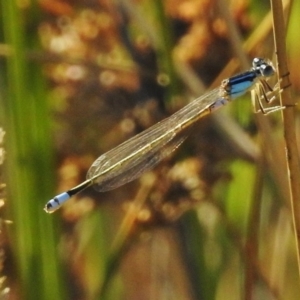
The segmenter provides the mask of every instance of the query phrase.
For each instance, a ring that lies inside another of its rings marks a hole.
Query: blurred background
[[[92,0],[1,1],[0,90],[0,202],[1,209],[0,299],[203,299],[299,299],[300,289],[289,199],[280,111],[268,115],[254,114],[249,93],[199,122],[193,128],[188,139],[169,157],[137,180],[109,192],[99,193],[90,188],[75,196],[53,215],[47,215],[43,210],[45,203],[58,193],[69,189],[83,181],[90,165],[100,155],[173,113],[209,89],[219,86],[222,80],[250,68],[253,57],[266,57],[275,61],[269,1],[263,0],[116,0],[112,1]],[[298,71],[300,46],[298,29],[300,1],[284,1],[287,26],[287,45],[293,97],[299,97],[300,80]],[[277,82],[275,77],[268,82],[272,86]]]

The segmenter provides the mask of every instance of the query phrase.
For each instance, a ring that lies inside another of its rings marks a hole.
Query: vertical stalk
[[[49,115],[40,67],[26,60],[26,51],[32,47],[32,42],[37,41],[36,32],[31,30],[26,31],[27,19],[34,25],[34,19],[26,18],[31,13],[35,12],[33,4],[23,11],[16,0],[1,2],[1,17],[5,43],[11,48],[11,53],[6,62],[6,77],[7,93],[2,105],[5,128],[7,135],[7,153],[6,166],[8,193],[8,218],[14,222],[10,227],[10,242],[13,252],[17,274],[16,283],[18,287],[19,298],[24,299],[38,300],[51,299],[63,299],[59,277],[59,267],[52,223],[50,218],[45,215],[42,209],[42,202],[53,192],[52,155],[50,132]]]
[[[275,48],[277,60],[277,69],[279,80],[279,88],[283,92],[279,93],[281,104],[286,107],[282,112],[284,137],[285,138],[286,156],[286,160],[288,172],[292,214],[295,236],[299,275],[300,275],[300,172],[299,153],[297,148],[295,128],[295,101],[292,99],[289,87],[290,86],[286,56],[285,38],[286,32],[283,13],[282,0],[271,0],[271,4],[273,16],[274,38]]]

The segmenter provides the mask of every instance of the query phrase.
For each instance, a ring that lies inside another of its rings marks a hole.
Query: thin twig
[[[156,182],[156,178],[150,175],[146,176],[146,174],[141,182],[141,186],[124,217],[112,244],[110,254],[106,268],[106,274],[98,292],[99,294],[99,299],[103,299],[105,295],[112,276],[118,266],[120,262],[122,255],[128,246],[128,242],[136,235],[137,229],[135,225],[138,219],[138,215],[140,212],[143,206]]]
[[[275,47],[277,59],[277,69],[279,80],[279,87],[281,92],[279,96],[281,104],[286,107],[282,112],[283,124],[284,128],[283,128],[286,147],[286,159],[288,171],[288,175],[291,200],[291,206],[297,251],[297,255],[299,275],[300,275],[300,181],[300,165],[298,157],[298,152],[296,140],[295,125],[295,109],[294,111],[295,104],[294,99],[292,99],[289,87],[290,86],[289,77],[289,72],[287,66],[285,40],[285,35],[286,33],[283,12],[281,0],[271,0],[271,4],[273,16],[274,38]]]

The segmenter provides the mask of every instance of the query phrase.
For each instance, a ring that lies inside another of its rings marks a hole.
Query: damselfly
[[[87,180],[75,187],[67,191],[56,196],[47,203],[44,209],[48,213],[52,213],[71,197],[89,186],[94,185],[97,190],[102,192],[116,188],[129,182],[135,179],[148,170],[152,168],[179,146],[185,139],[188,134],[179,134],[187,129],[204,116],[211,113],[236,98],[244,94],[248,91],[257,89],[261,92],[256,99],[256,105],[262,112],[266,112],[263,105],[262,100],[264,99],[268,100],[265,90],[267,83],[262,79],[272,76],[275,72],[271,62],[260,58],[254,58],[251,69],[244,73],[229,78],[223,81],[219,88],[215,89],[196,99],[169,117],[151,127],[121,144],[115,148],[100,156],[91,166],[87,174]],[[269,110],[278,110],[277,106]]]

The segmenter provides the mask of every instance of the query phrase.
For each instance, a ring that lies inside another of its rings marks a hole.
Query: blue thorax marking
[[[240,96],[249,90],[253,85],[257,76],[254,71],[249,71],[240,75],[234,76],[228,79],[228,85],[230,88],[229,95],[230,93],[231,98],[235,98]]]

